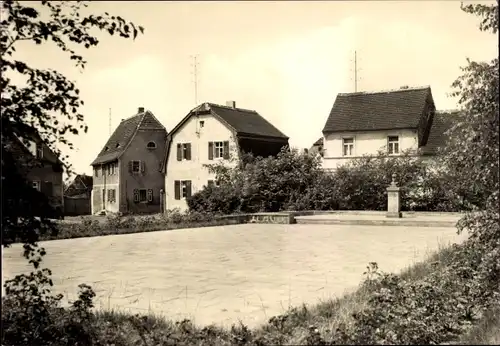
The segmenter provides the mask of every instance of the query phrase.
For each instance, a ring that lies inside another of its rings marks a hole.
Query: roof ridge
[[[218,104],[210,102],[205,102],[211,106],[214,106],[231,110],[237,110],[251,112],[259,114],[258,113],[256,110],[247,109],[243,108],[235,107],[234,108],[230,106]]]
[[[351,96],[366,95],[375,94],[388,93],[403,92],[419,90],[429,89],[431,85],[428,85],[424,86],[419,86],[402,88],[394,89],[389,89],[374,91],[368,91],[349,93],[338,93],[338,96]]]
[[[459,113],[462,111],[458,109],[446,109],[444,110],[436,110],[435,114],[450,114]]]

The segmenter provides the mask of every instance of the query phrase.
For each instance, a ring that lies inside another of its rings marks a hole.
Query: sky
[[[337,94],[355,91],[355,51],[357,58],[357,91],[371,91],[430,85],[437,110],[456,109],[456,100],[449,96],[452,82],[461,74],[460,66],[466,66],[466,57],[478,61],[490,60],[498,56],[497,36],[478,31],[479,18],[460,11],[460,1],[290,1],[265,2],[261,1],[174,1],[120,1],[90,3],[87,10],[95,14],[106,12],[117,15],[144,27],[146,31],[134,41],[97,32],[100,43],[96,48],[78,50],[89,63],[83,72],[73,66],[67,55],[58,51],[52,44],[18,46],[16,57],[40,67],[55,68],[77,84],[85,104],[81,109],[89,128],[88,133],[70,137],[76,148],[72,151],[61,147],[77,173],[92,173],[90,164],[105,144],[110,134],[109,117],[111,112],[111,131],[115,130],[121,120],[136,114],[138,106],[152,111],[169,132],[197,103],[209,102],[222,104],[233,99],[237,107],[255,110],[290,137],[290,145],[307,149],[321,136],[323,127]],[[195,99],[193,55],[197,55],[197,99]]]

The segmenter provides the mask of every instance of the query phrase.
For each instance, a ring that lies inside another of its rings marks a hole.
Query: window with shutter
[[[185,181],[186,192],[184,197],[187,198],[191,197],[191,181]]]
[[[147,200],[147,190],[145,189],[139,189],[139,201],[142,202],[146,202]]]
[[[229,159],[229,141],[224,141],[223,146],[223,158],[225,159]]]
[[[141,161],[134,160],[132,161],[131,162],[131,172],[133,173],[137,173],[141,172]]]
[[[185,151],[185,159],[187,160],[191,160],[191,143],[186,143],[185,146],[186,146]]]
[[[209,160],[213,160],[213,156],[214,152],[213,145],[214,143],[213,142],[209,142],[208,145],[208,158]]]
[[[133,193],[134,197],[134,202],[139,202],[139,191],[138,189],[134,189]]]
[[[182,161],[182,146],[179,142],[177,145],[177,161]]]
[[[180,181],[176,180],[174,183],[174,190],[175,198],[176,200],[180,200]]]
[[[148,189],[147,194],[147,198],[148,202],[152,202],[153,200],[153,191],[152,189]]]

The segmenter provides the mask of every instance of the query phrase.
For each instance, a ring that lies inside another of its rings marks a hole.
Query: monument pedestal
[[[392,179],[391,185],[387,188],[387,192],[388,200],[386,217],[391,218],[402,218],[401,208],[400,203],[400,188],[396,185],[395,178],[395,174],[393,174]]]

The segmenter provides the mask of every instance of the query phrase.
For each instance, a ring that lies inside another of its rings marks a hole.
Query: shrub
[[[96,333],[91,327],[93,316],[91,309],[93,305],[92,300],[95,294],[90,287],[84,284],[80,285],[79,298],[73,302],[69,308],[63,308],[59,305],[63,295],[51,296],[49,287],[53,284],[49,278],[51,274],[48,269],[34,271],[28,275],[19,275],[5,283],[6,296],[2,298],[2,345],[61,345],[92,344],[96,338]]]
[[[188,199],[189,210],[227,214],[238,212],[247,212],[293,210],[386,210],[387,206],[386,188],[390,184],[394,173],[398,185],[402,190],[402,210],[451,211],[465,210],[467,205],[450,187],[453,183],[443,170],[439,171],[433,166],[423,162],[410,151],[398,157],[387,157],[381,152],[375,157],[368,156],[356,159],[332,173],[322,170],[318,160],[313,156],[293,150],[289,151],[284,150],[275,157],[263,158],[254,158],[234,168],[217,166],[211,168],[221,183],[221,187],[207,186]]]

